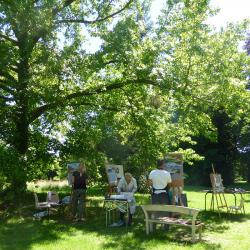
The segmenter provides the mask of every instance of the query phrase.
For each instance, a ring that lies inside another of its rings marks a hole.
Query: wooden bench
[[[162,224],[177,225],[189,227],[191,228],[192,236],[192,242],[196,241],[195,240],[195,233],[198,228],[199,234],[199,240],[201,240],[201,237],[202,227],[204,224],[199,221],[195,220],[200,210],[198,209],[190,208],[181,206],[169,205],[159,205],[153,204],[151,205],[141,205],[143,211],[145,216],[146,229],[146,233],[148,234],[153,231],[153,224]],[[178,213],[178,215],[187,215],[190,219],[177,218],[168,216],[157,216],[157,212],[161,212]]]

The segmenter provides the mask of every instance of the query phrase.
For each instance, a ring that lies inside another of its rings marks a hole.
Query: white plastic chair
[[[244,199],[242,198],[241,197],[240,204],[239,206],[229,206],[229,211],[231,212],[235,212],[237,214],[239,210],[242,214],[244,213],[245,215],[244,206]]]
[[[35,201],[35,205],[36,209],[40,209],[39,210],[43,209],[47,209],[48,213],[49,216],[49,214],[51,205],[50,207],[50,205],[47,201],[45,202],[39,202],[38,197],[36,193],[34,193]]]
[[[46,200],[49,204],[54,205],[59,205],[59,197],[58,193],[53,191],[49,191],[47,194],[47,196]]]

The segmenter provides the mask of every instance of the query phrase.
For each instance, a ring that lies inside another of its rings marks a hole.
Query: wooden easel
[[[212,166],[213,173],[210,174],[210,178],[212,186],[212,195],[210,207],[210,210],[214,210],[215,202],[216,202],[217,207],[220,217],[220,209],[222,209],[226,208],[227,212],[229,212],[229,211],[225,197],[224,192],[224,188],[222,182],[221,175],[216,173],[215,172],[213,165]]]
[[[176,201],[180,206],[184,206],[182,199],[183,187],[184,187],[183,170],[183,155],[180,153],[175,152],[171,152],[171,153],[166,154],[165,159],[166,159],[165,168],[171,175],[172,181],[169,186],[170,186],[170,190],[172,191],[172,198],[170,202],[172,205],[176,205]]]
[[[177,204],[180,204],[180,206],[184,206],[182,199],[182,195],[181,197],[183,190],[183,180],[179,180],[177,181],[173,181],[170,185],[172,191],[172,195],[171,204],[174,205],[176,204],[176,198],[177,200]]]

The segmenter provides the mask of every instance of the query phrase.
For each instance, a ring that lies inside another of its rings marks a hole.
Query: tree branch
[[[2,38],[6,40],[11,42],[13,45],[18,46],[18,41],[15,40],[1,33],[0,34],[0,38]]]
[[[115,112],[118,112],[122,110],[116,107],[113,107],[101,105],[93,104],[95,103],[85,102],[79,102],[81,103],[71,104],[70,104],[66,106],[76,107],[83,106],[81,105],[93,107],[100,108],[104,110]]]
[[[5,72],[0,69],[0,76],[4,77],[4,78],[9,80],[9,81],[13,83],[17,83],[16,79],[11,75],[9,73]]]
[[[63,4],[61,5],[63,6],[59,6],[53,9],[52,14],[55,15],[62,11],[62,10],[72,4],[75,0],[65,0]]]
[[[45,27],[41,27],[43,28],[38,29],[36,33],[32,37],[32,46],[36,46],[35,45],[38,41],[41,38],[45,36],[46,36],[46,35],[48,31]],[[67,7],[75,1],[76,0],[65,0],[64,3],[59,6],[55,7],[52,11],[52,15],[53,17],[55,16],[61,11],[65,8]]]
[[[58,107],[62,107],[67,105],[67,101],[73,100],[73,99],[85,96],[91,96],[109,92],[113,90],[119,89],[127,85],[134,84],[142,83],[144,85],[150,85],[159,86],[156,82],[151,80],[145,79],[135,79],[137,80],[132,80],[124,82],[120,82],[114,83],[110,85],[91,90],[85,90],[70,94],[54,102],[49,103],[41,106],[35,109],[31,112],[30,117],[29,123],[31,123],[40,116],[47,111]]]
[[[129,0],[124,6],[124,7],[117,11],[109,15],[102,18],[97,17],[97,18],[93,20],[79,19],[65,19],[59,20],[55,23],[77,23],[92,24],[100,22],[102,22],[111,18],[117,15],[123,11],[127,8],[129,7],[129,6],[133,1],[134,0]]]
[[[11,87],[4,85],[6,84],[1,84],[1,81],[3,83],[7,83],[7,81],[0,79],[0,89],[1,89],[13,94],[14,92],[14,90],[10,88]]]
[[[2,95],[0,95],[0,99],[3,99],[7,101],[13,101],[15,100],[11,97],[7,97]]]

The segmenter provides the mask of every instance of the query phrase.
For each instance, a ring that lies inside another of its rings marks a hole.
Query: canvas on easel
[[[221,174],[213,173],[210,174],[210,179],[213,191],[218,193],[219,192],[224,192],[224,188],[225,189],[222,182]]]
[[[171,204],[178,204],[182,206],[184,205],[184,202],[182,201],[183,193],[184,180],[183,175],[183,156],[181,153],[173,152],[174,153],[170,153],[166,154],[165,159],[164,169],[170,173],[172,181],[171,185],[172,197]],[[185,205],[187,206],[187,202]]]
[[[109,185],[108,186],[108,195],[115,193],[116,189],[117,186],[120,179],[124,176],[123,167],[122,165],[107,164],[105,167],[108,180]]]
[[[217,205],[217,208],[220,216],[220,209],[226,208],[227,212],[229,211],[224,193],[225,187],[224,189],[223,182],[223,181],[220,174],[216,173],[213,164],[212,167],[213,173],[210,174],[210,179],[212,187],[212,196],[210,208],[214,210],[214,206]]]
[[[173,187],[182,187],[184,186],[183,169],[183,157],[181,153],[177,153],[173,152],[174,153],[170,153],[166,154],[165,159],[164,169],[168,171],[171,175],[172,182],[171,185]]]
[[[113,186],[117,186],[119,180],[124,176],[123,165],[117,165],[111,164],[107,164],[105,167],[108,179],[109,185]]]
[[[68,171],[67,177],[69,186],[70,185],[72,185],[73,176],[73,172],[77,171],[78,169],[79,171],[80,163],[81,162],[71,162],[73,163],[68,163],[67,166],[67,171],[68,169],[67,173]]]

